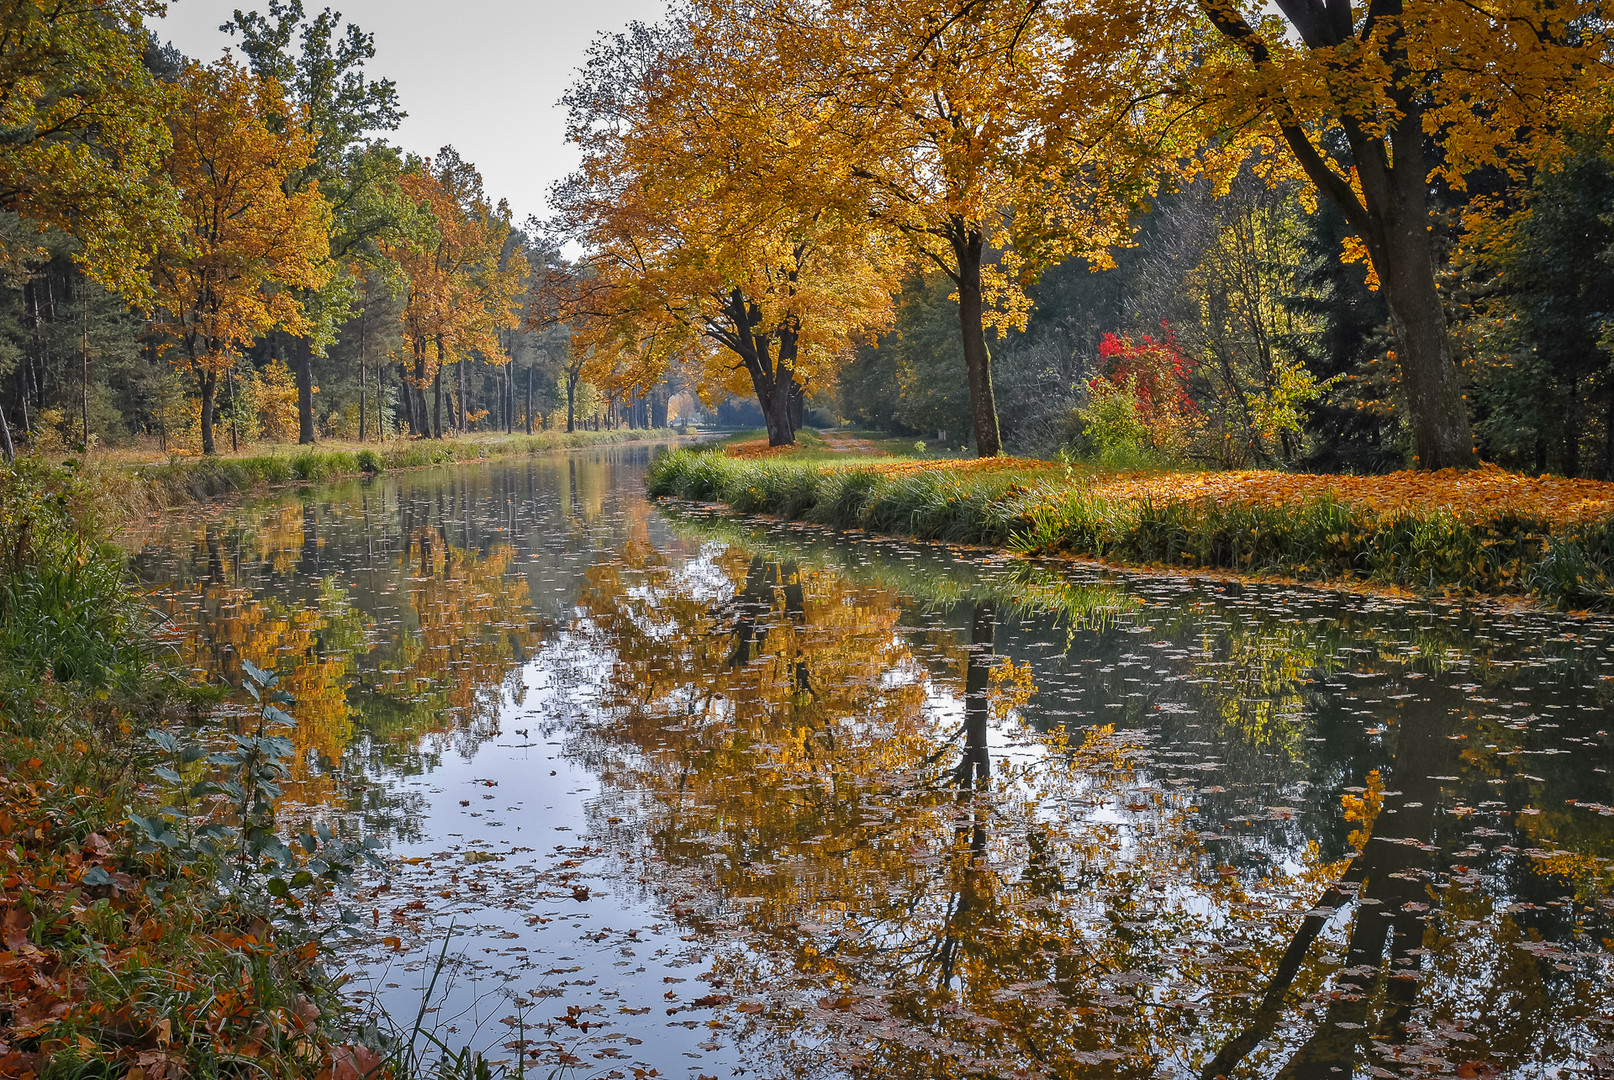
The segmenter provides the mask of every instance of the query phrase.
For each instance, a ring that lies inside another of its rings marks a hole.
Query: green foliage
[[[139,677],[148,660],[140,624],[141,610],[124,585],[122,556],[109,545],[97,542],[94,524],[76,516],[92,499],[73,460],[57,468],[32,459],[20,459],[14,466],[0,468],[0,667],[10,688],[24,693],[43,679],[92,687],[126,686]]]
[[[148,817],[130,811],[129,820],[145,837],[136,850],[144,854],[163,854],[189,874],[197,867],[212,868],[221,886],[262,907],[281,907],[292,923],[302,925],[304,909],[350,881],[351,873],[361,863],[382,866],[374,851],[380,842],[371,839],[355,845],[337,838],[324,822],[308,827],[288,843],[278,834],[275,809],[295,746],[283,733],[296,723],[282,707],[294,703],[289,695],[275,689],[278,678],[243,659],[244,690],[260,705],[257,725],[250,733],[227,735],[224,749],[209,752],[207,745],[154,729],[147,736],[169,760],[152,771],[178,798]],[[212,810],[216,800],[231,808],[231,817],[221,821]],[[343,923],[356,922],[354,915],[343,910]]]

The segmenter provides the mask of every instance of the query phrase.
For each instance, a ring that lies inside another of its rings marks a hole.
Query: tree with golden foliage
[[[0,210],[18,214],[24,224],[39,229],[58,227],[79,241],[78,261],[95,280],[138,304],[150,297],[146,266],[158,242],[176,228],[174,194],[162,165],[170,133],[163,119],[171,95],[142,64],[144,19],[161,16],[164,5],[153,0],[92,0],[86,3],[42,3],[37,0],[0,0],[0,123],[5,149],[0,155]],[[0,236],[0,269],[9,269],[35,249],[20,237]]]
[[[568,94],[569,137],[583,149],[583,164],[554,193],[566,231],[589,252],[573,300],[579,347],[616,360],[623,385],[650,385],[674,357],[693,356],[701,361],[703,394],[754,393],[766,420],[771,446],[793,444],[807,386],[831,380],[853,334],[885,322],[898,261],[859,205],[837,189],[824,149],[826,132],[802,71],[779,63],[780,43],[769,34],[786,24],[757,19],[751,7],[702,2],[691,7],[686,21],[654,27],[636,24],[628,33],[597,42],[582,78]]]
[[[1430,198],[1440,186],[1461,191],[1479,169],[1517,177],[1552,155],[1568,120],[1590,115],[1609,80],[1604,11],[1586,0],[1470,4],[1464,0],[1402,0],[1356,6],[1347,0],[1279,0],[1279,13],[1259,2],[1200,0],[1194,6],[1161,5],[1155,25],[1186,37],[1208,22],[1200,61],[1183,71],[1177,91],[1210,139],[1255,133],[1285,145],[1316,191],[1340,209],[1371,265],[1390,311],[1418,468],[1472,467],[1477,462],[1461,378],[1452,354],[1436,273],[1439,260]]]
[[[519,235],[514,232],[507,203],[493,204],[484,192],[481,175],[451,147],[444,147],[436,159],[414,160],[399,181],[404,192],[421,210],[421,227],[380,238],[381,252],[398,265],[407,281],[408,298],[400,317],[403,330],[400,361],[406,421],[415,436],[442,438],[442,369],[480,357],[492,363],[508,363],[499,332],[517,326],[524,275]],[[453,419],[462,429],[465,424],[463,370]],[[424,388],[433,387],[433,405],[428,413]]]
[[[1133,61],[1122,52],[1084,54],[1063,28],[1071,5],[1033,0],[832,0],[811,11],[784,11],[793,32],[782,35],[781,63],[811,71],[835,141],[828,148],[830,163],[861,185],[866,212],[905,239],[920,264],[941,270],[955,285],[976,446],[980,456],[996,456],[1002,448],[986,329],[1024,329],[1030,304],[1021,286],[1043,267],[1076,254],[1108,266],[1108,248],[1124,240],[1129,205],[1151,187],[1149,158],[1122,152],[1135,100],[1119,69]]]
[[[213,455],[215,397],[220,376],[232,367],[238,352],[272,329],[305,334],[309,322],[296,290],[318,291],[331,276],[327,230],[328,209],[317,187],[288,194],[285,179],[308,164],[315,136],[299,123],[275,81],[254,77],[226,57],[206,67],[192,63],[185,68],[170,121],[173,145],[164,166],[180,193],[184,227],[179,237],[163,244],[150,266],[159,314],[155,327],[173,337],[174,363],[195,378],[201,401],[202,452]]]

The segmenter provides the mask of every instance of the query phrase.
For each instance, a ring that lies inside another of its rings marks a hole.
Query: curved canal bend
[[[410,1023],[449,940],[424,1021],[440,1039],[549,1076],[644,1076],[1559,1076],[1608,1075],[1614,1029],[1613,621],[1170,577],[1117,575],[651,507],[642,494],[649,449],[632,447],[381,477],[206,510],[154,529],[136,559],[195,669],[239,683],[241,657],[277,670],[295,698],[299,759],[280,814],[385,840],[393,873],[359,889],[362,937],[338,947],[359,995]]]

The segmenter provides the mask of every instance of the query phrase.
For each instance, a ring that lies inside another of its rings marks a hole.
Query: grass
[[[1470,474],[1400,475],[1388,478],[1300,478],[1277,474],[1115,474],[1018,459],[909,461],[871,458],[825,462],[784,457],[747,460],[716,453],[679,450],[659,456],[650,468],[651,495],[718,502],[738,511],[929,540],[997,546],[1028,554],[1085,556],[1136,566],[1217,570],[1325,582],[1364,582],[1416,591],[1490,595],[1530,595],[1564,608],[1614,608],[1614,486],[1585,481],[1538,481],[1490,470]]]
[[[262,452],[176,460],[165,463],[140,462],[125,455],[93,455],[94,464],[102,473],[126,475],[138,482],[132,490],[126,487],[117,494],[127,508],[144,500],[147,508],[169,506],[274,484],[318,482],[343,477],[584,447],[664,439],[672,434],[664,430],[621,430],[598,432],[545,432],[532,435],[490,435],[448,440],[405,440],[376,444],[320,444],[314,447],[278,446]],[[108,488],[120,486],[109,478]]]

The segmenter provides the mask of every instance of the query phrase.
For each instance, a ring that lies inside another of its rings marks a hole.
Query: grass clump
[[[1024,462],[849,463],[836,466],[779,459],[737,460],[713,453],[680,450],[661,455],[651,465],[649,489],[652,496],[720,502],[735,510],[930,540],[1000,546],[1024,553],[1088,556],[1139,566],[1220,570],[1329,582],[1366,582],[1421,591],[1534,596],[1564,608],[1614,608],[1614,517],[1588,518],[1496,506],[1465,514],[1448,506],[1407,503],[1381,508],[1314,492],[1286,499],[1170,498],[1174,477],[1103,479],[1055,465]]]

